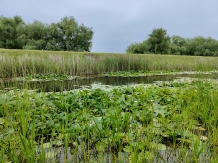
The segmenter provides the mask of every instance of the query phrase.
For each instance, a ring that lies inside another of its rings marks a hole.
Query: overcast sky
[[[192,38],[198,36],[211,37],[218,40],[218,0],[0,0],[0,16],[11,17],[18,15],[22,17],[26,23],[32,23],[35,19],[46,23],[59,22],[64,16],[73,16],[79,24],[83,24],[88,27],[92,27],[94,32],[92,52],[115,52],[124,53],[128,45],[134,42],[141,42],[147,39],[149,34],[151,33],[154,28],[162,28],[167,30],[168,35],[178,35],[187,38]]]

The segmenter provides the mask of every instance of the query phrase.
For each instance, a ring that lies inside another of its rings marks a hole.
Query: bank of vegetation
[[[92,43],[93,32],[92,28],[86,26],[82,24],[80,26],[74,17],[66,17],[62,18],[59,22],[48,24],[38,21],[37,20],[31,23],[25,23],[23,19],[19,16],[14,16],[13,18],[9,18],[1,16],[0,19],[0,48],[11,49],[18,49],[41,50],[64,51],[69,51],[86,52],[91,51]],[[199,36],[192,38],[184,38],[180,36],[176,35],[170,37],[165,29],[159,28],[154,28],[151,34],[150,33],[147,39],[140,43],[133,43],[127,47],[126,52],[136,54],[164,54],[179,55],[202,56],[218,56],[218,41],[210,37],[206,38],[201,36]]]
[[[1,16],[0,19],[0,48],[11,49],[19,49],[42,50],[65,51],[91,51],[93,33],[92,28],[87,27],[83,24],[79,25],[77,21],[76,21],[74,17],[66,17],[62,18],[59,22],[48,24],[39,21],[35,21],[31,23],[25,23],[23,19],[19,16],[14,16],[13,18],[9,18]]]
[[[38,78],[38,82],[49,79],[55,82],[59,80],[68,80],[70,76],[108,75],[108,81],[111,75],[116,75],[120,73],[127,76],[133,72],[135,76],[145,72],[162,73],[160,72],[203,71],[217,71],[218,57],[195,56],[140,54],[116,54],[36,50],[16,50],[0,49],[0,84],[4,86],[4,81],[17,77],[24,77],[23,83],[26,84],[25,89],[9,88],[0,90],[0,162],[26,162],[30,163],[45,162],[133,162],[141,163],[146,162],[191,162],[216,162],[218,153],[217,140],[218,132],[217,128],[218,88],[217,77],[210,80],[197,79],[185,81],[159,82],[149,85],[113,86],[95,85],[75,89],[56,92],[52,91],[44,92],[39,88],[29,89],[27,82]],[[15,80],[12,82],[20,82]]]
[[[218,61],[218,58],[211,57],[195,56],[181,56],[159,55],[155,55],[151,54],[147,55],[123,54],[114,54],[94,53],[82,52],[84,53],[74,52],[59,52],[38,50],[10,50],[0,49],[0,78],[7,78],[37,74],[45,74],[49,73],[53,74],[80,75],[97,75],[109,72],[126,71],[144,71],[142,72],[151,71],[207,71],[213,71],[218,69],[217,65]]]
[[[217,84],[212,82],[198,81],[189,82],[185,83],[178,82],[172,83],[163,83],[158,85],[142,86],[131,86],[112,87],[74,90],[74,91],[55,93],[47,93],[24,90],[14,90],[6,92],[0,92],[0,162],[7,162],[72,162],[136,162],[140,163],[147,162],[185,162],[189,163],[206,162],[216,162],[218,149],[217,146],[217,135],[218,137],[217,122],[218,116],[217,111],[218,103]]]
[[[142,54],[165,54],[180,55],[201,56],[218,56],[218,41],[210,37],[207,38],[200,36],[192,38],[184,38],[180,36],[175,35],[170,37],[171,36],[167,35],[167,31],[161,28],[156,28],[158,29],[153,29],[152,33],[149,35],[148,39],[140,43],[134,43],[128,46],[126,50],[127,53]]]

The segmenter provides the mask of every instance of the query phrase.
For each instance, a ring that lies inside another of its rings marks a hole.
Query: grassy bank
[[[155,55],[147,54],[149,55],[123,54],[82,53],[65,52],[43,51],[12,50],[0,49],[0,77],[6,77],[25,76],[28,74],[40,74],[51,73],[55,74],[78,75],[83,75],[100,74],[108,72],[125,71],[167,71],[204,71],[217,70],[218,57],[185,56],[159,55]]]
[[[127,87],[127,86],[96,89],[84,89],[67,92],[57,93],[38,93],[34,91],[13,91],[0,93],[0,162],[7,162],[64,162],[132,162],[136,163],[151,162],[170,162],[170,158],[174,162],[184,162],[188,163],[207,162],[216,162],[217,158],[218,114],[217,115],[218,101],[218,85],[210,82],[196,81],[195,82],[179,83],[164,83],[157,85]]]

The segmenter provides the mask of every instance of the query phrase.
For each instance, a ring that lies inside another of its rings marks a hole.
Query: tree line
[[[157,54],[165,54],[182,55],[203,56],[218,56],[218,41],[210,37],[206,38],[200,36],[192,38],[184,38],[180,36],[175,36],[177,35],[171,36],[171,37],[167,35],[167,31],[166,30],[161,28],[153,29],[153,30],[151,34],[150,33],[148,39],[140,43],[133,43],[127,47],[126,51],[127,53],[140,54],[150,54],[148,53]]]
[[[20,49],[41,50],[64,51],[91,51],[93,33],[92,28],[87,27],[82,24],[80,26],[77,22],[74,17],[64,17],[58,23],[45,24],[39,21],[35,21],[31,23],[25,23],[23,19],[19,16],[14,16],[13,18],[9,18],[1,16],[0,19],[0,48],[13,49]]]

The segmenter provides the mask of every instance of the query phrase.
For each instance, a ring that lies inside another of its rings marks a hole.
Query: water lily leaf
[[[46,124],[50,126],[51,126],[55,123],[54,122],[53,120],[50,120],[46,121]]]
[[[123,150],[126,152],[132,152],[132,147],[130,146],[126,146]]]
[[[200,136],[200,139],[204,141],[205,141],[209,138],[208,137],[204,136]]]
[[[74,123],[73,125],[72,123],[72,128],[75,130],[80,130],[81,129],[81,125],[80,127],[79,123]]]
[[[102,117],[94,117],[93,120],[97,123],[101,122],[102,121]]]
[[[53,144],[59,146],[63,145],[63,141],[61,140],[57,140],[53,142]]]
[[[165,106],[162,106],[158,104],[154,104],[154,112],[156,112],[156,113],[161,115],[162,116],[166,116],[164,115],[168,112],[165,110]]]
[[[144,151],[146,152],[144,154],[147,159],[150,160],[154,158],[154,154],[148,151]]]
[[[57,138],[58,139],[63,139],[64,137],[64,135],[63,134],[59,134]]]
[[[0,118],[0,125],[3,125],[5,122],[4,118]]]
[[[9,135],[10,134],[14,134],[14,129],[12,128],[6,128],[8,129],[4,129],[3,132],[4,133]]]
[[[153,126],[159,128],[162,126],[162,124],[157,122],[155,123],[154,121]]]
[[[157,145],[158,149],[159,150],[166,150],[166,146],[163,144],[159,144]]]
[[[47,159],[50,159],[55,157],[55,152],[53,151],[49,151],[48,153],[47,151],[45,155]]]
[[[100,151],[104,151],[106,146],[103,142],[98,142],[96,145],[97,150]]]
[[[52,144],[50,143],[45,143],[41,146],[46,149],[47,148],[51,148]]]
[[[125,135],[124,133],[120,132],[114,134],[116,135],[116,136],[121,138],[122,137],[126,136]]]

